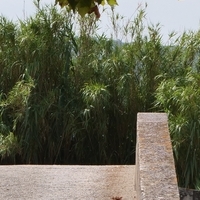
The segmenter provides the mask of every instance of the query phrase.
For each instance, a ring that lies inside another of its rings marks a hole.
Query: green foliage
[[[97,5],[101,4],[102,5],[109,4],[107,5],[113,6],[117,5],[117,1],[115,0],[55,0],[55,6],[58,2],[61,7],[67,6],[75,12],[75,11],[79,11],[78,12],[82,17],[86,15],[84,14],[90,14],[94,12],[97,18],[101,17],[100,16],[99,12],[98,7]]]
[[[151,39],[143,41],[142,33],[138,31],[134,36],[134,43],[121,45],[111,39],[96,35],[96,25],[92,15],[78,21],[80,29],[80,35],[75,38],[73,30],[73,15],[65,10],[60,15],[55,7],[51,8],[39,9],[36,15],[16,25],[1,17],[1,36],[2,40],[1,47],[5,51],[0,51],[0,58],[2,75],[0,80],[2,84],[1,93],[1,104],[2,134],[2,141],[6,142],[12,132],[14,138],[9,145],[5,146],[8,151],[12,145],[17,147],[17,151],[10,151],[14,163],[44,163],[51,164],[55,163],[66,164],[123,164],[134,163],[136,112],[152,108],[152,102],[145,100],[146,96],[145,91],[151,92],[142,82],[146,77],[144,71],[148,72],[151,68],[146,64],[138,65],[142,49],[147,53],[146,42],[151,43]],[[130,32],[142,25],[142,16],[138,21],[133,22],[129,28]],[[14,37],[14,42],[9,47],[10,39],[5,31],[10,31]],[[2,162],[8,162],[8,157],[5,153],[0,153]],[[158,76],[158,70],[153,71]],[[141,11],[140,16],[145,12]]]
[[[0,16],[0,108],[0,153],[1,163],[48,164],[135,164],[136,118],[138,112],[145,111],[166,111],[169,115],[170,129],[179,184],[180,186],[198,188],[200,180],[200,172],[198,167],[200,163],[199,134],[200,127],[199,118],[200,81],[199,32],[195,33],[189,32],[175,38],[174,33],[170,34],[168,45],[163,45],[159,24],[145,26],[145,10],[139,10],[137,15],[134,19],[129,21],[121,27],[121,17],[113,11],[111,18],[113,29],[112,38],[107,38],[96,34],[98,27],[93,15],[88,15],[83,19],[78,17],[76,22],[73,14],[63,9],[60,14],[55,7],[38,8],[36,15],[16,24]],[[113,39],[121,35],[130,42],[123,43]],[[78,26],[79,32],[75,35],[75,31]]]
[[[199,141],[200,136],[199,133],[200,127],[199,119],[200,107],[199,102],[200,94],[199,85],[200,81],[199,70],[199,41],[199,32],[195,33],[189,32],[190,33],[185,33],[177,39],[174,45],[169,47],[168,64],[165,69],[165,72],[159,77],[161,81],[156,91],[156,105],[164,111],[169,114],[170,130],[174,153],[179,185],[183,187],[195,188],[199,188],[200,172],[198,167],[200,163],[199,154],[200,154]]]
[[[200,106],[199,102],[200,94],[199,84],[200,82],[200,78],[199,74],[189,71],[185,76],[177,77],[176,79],[172,79],[164,80],[160,85],[157,90],[157,101],[160,106],[169,114],[170,124],[170,129],[171,135],[175,158],[178,175],[179,183],[180,184],[185,187],[194,187],[198,186],[197,183],[200,179],[200,175],[198,166],[200,165],[200,161],[199,157],[200,153],[199,143],[200,133],[199,135],[200,125],[200,120],[199,122],[200,114]]]
[[[15,162],[14,154],[15,155],[19,153],[20,153],[20,147],[18,142],[17,139],[11,131],[7,136],[5,136],[2,134],[0,134],[0,156],[3,158],[1,159],[6,158],[12,157],[12,162],[16,163]]]

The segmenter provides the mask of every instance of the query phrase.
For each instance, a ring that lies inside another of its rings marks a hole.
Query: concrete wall
[[[180,200],[179,194],[176,175],[173,155],[171,143],[170,136],[168,128],[168,119],[166,114],[162,113],[138,113],[137,120],[137,136],[136,159],[136,182],[137,200]]]

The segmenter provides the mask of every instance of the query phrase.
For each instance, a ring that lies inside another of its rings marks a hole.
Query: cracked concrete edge
[[[170,136],[168,128],[168,119],[167,114],[163,113],[138,113],[137,118],[137,133],[136,156],[136,182],[135,187],[137,194],[137,200],[152,200],[157,199],[178,200],[180,199],[175,169],[175,167],[172,149]]]

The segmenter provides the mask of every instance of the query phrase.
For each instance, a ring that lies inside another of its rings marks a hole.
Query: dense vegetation
[[[179,186],[198,188],[200,184],[200,149],[199,145],[200,131],[200,58],[199,54],[200,48],[200,32],[189,32],[177,37],[171,34],[167,45],[162,43],[162,38],[159,25],[145,25],[145,10],[138,11],[138,15],[123,27],[117,30],[118,16],[112,21],[114,31],[121,30],[126,37],[132,42],[122,43],[96,34],[97,27],[92,15],[78,20],[79,34],[75,33],[73,15],[66,11],[58,12],[55,7],[39,9],[36,15],[26,20],[15,23],[0,16],[0,132],[0,164],[134,164],[136,133],[136,118],[137,112],[146,111],[163,111],[169,113],[170,129],[178,178]]]

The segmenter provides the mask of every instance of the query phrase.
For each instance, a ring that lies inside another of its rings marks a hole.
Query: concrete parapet
[[[137,200],[179,200],[179,194],[176,175],[171,142],[168,127],[168,119],[166,114],[162,113],[138,113],[137,118],[137,135],[136,158],[136,184]]]
[[[38,165],[0,165],[0,200],[133,200],[137,198],[134,190],[133,189],[134,187],[135,165],[106,165],[102,166],[88,165]]]

